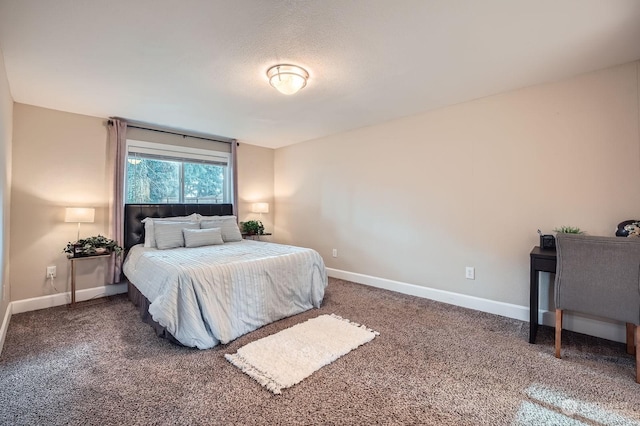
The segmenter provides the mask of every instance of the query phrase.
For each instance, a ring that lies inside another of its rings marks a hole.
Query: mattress
[[[320,306],[328,282],[323,260],[317,252],[311,249],[259,241],[243,240],[244,241],[194,248],[179,248],[164,250],[137,245],[131,248],[123,266],[123,271],[130,282],[150,301],[149,314],[183,345],[205,349],[229,342],[242,335],[274,321]]]

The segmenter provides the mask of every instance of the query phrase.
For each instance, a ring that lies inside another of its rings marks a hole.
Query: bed
[[[311,249],[236,238],[240,232],[231,228],[232,239],[227,240],[226,225],[219,227],[218,223],[230,224],[232,209],[231,204],[193,204],[133,205],[125,205],[125,248],[127,252],[123,267],[123,271],[129,283],[129,298],[140,309],[142,318],[154,327],[158,335],[181,345],[205,349],[228,343],[240,336],[270,323],[320,306],[327,283],[327,276],[323,260],[317,252]],[[166,235],[177,235],[178,230],[190,247],[177,247],[165,243]],[[220,234],[226,238],[209,244],[196,245],[193,238]],[[177,219],[154,220],[157,248],[149,243],[149,235],[145,235],[145,226],[150,234],[154,233],[147,218],[169,218]]]

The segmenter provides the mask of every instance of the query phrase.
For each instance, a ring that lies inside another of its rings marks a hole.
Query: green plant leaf
[[[261,221],[255,220],[251,220],[240,223],[241,232],[245,234],[254,235],[262,235],[264,232],[264,227]]]
[[[580,234],[584,234],[584,231],[577,227],[567,226],[562,226],[554,229],[554,232],[559,233]]]

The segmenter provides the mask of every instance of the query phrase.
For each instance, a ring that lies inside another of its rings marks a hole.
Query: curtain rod
[[[227,143],[231,144],[235,142],[238,143],[235,139],[220,137],[216,140],[214,136],[210,137],[201,136],[186,134],[187,133],[167,129],[167,130],[148,127],[143,127],[145,126],[139,124],[128,122],[124,120],[127,124],[127,128],[132,128],[151,131],[162,133],[171,134],[179,136],[186,137],[203,140],[218,142]],[[113,122],[110,118],[107,123],[112,126]]]

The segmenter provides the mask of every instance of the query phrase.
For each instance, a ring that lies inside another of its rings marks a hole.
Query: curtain
[[[233,213],[238,219],[238,206],[239,202],[238,193],[238,181],[237,158],[237,148],[238,144],[236,140],[231,140],[231,155],[232,177],[232,186],[233,196],[232,200],[233,206]]]
[[[127,122],[123,120],[114,118],[109,121],[108,129],[109,133],[108,146],[111,175],[112,188],[109,205],[109,229],[111,238],[118,242],[122,247],[124,243],[124,190]],[[122,257],[115,257],[113,268],[112,283],[120,283],[122,272],[121,274]]]

